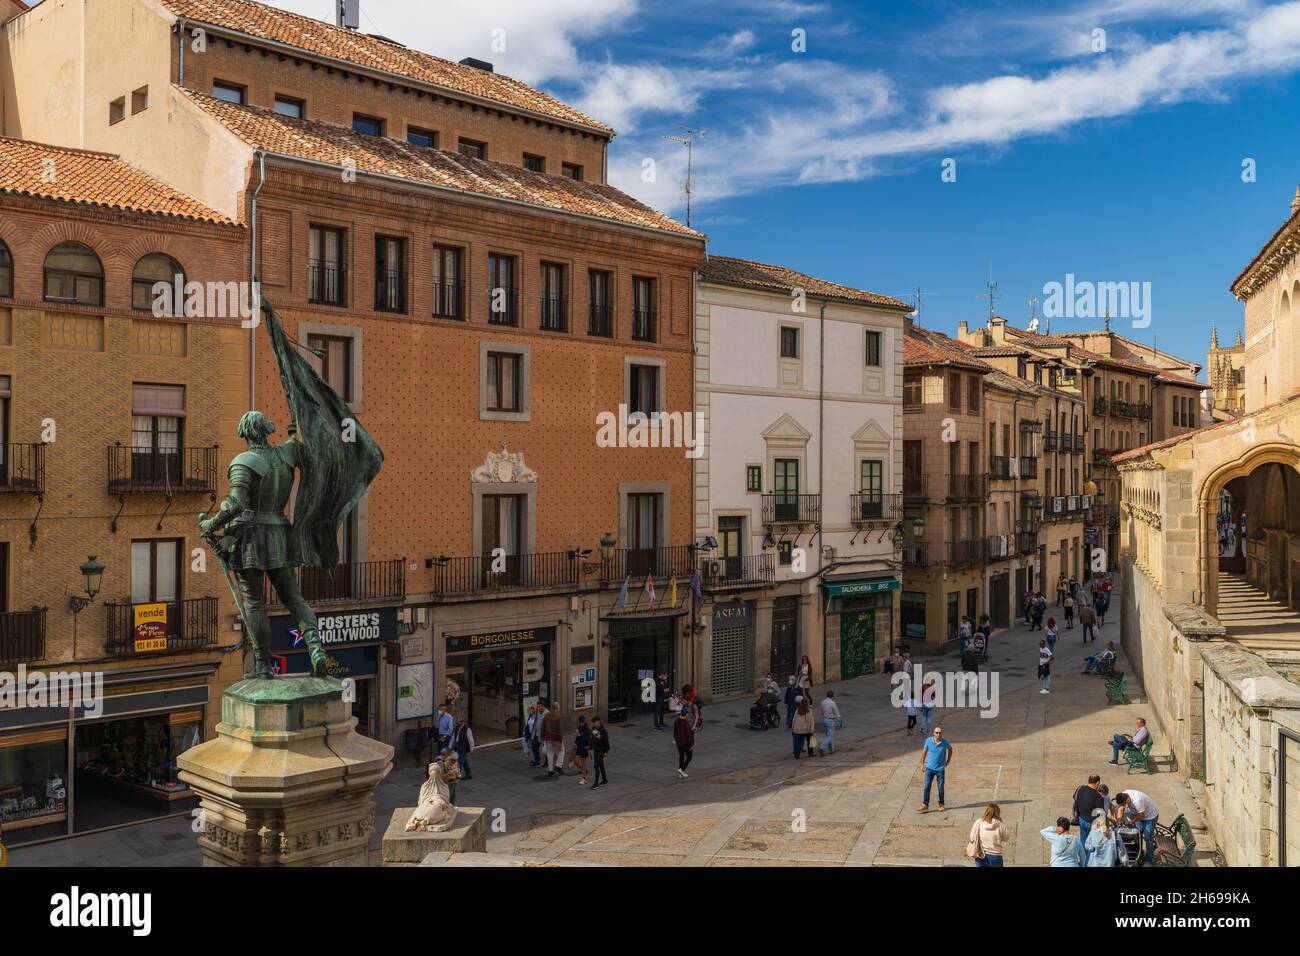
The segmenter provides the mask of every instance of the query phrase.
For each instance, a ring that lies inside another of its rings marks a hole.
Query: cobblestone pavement
[[[990,800],[998,802],[1012,834],[1006,857],[1007,865],[1038,866],[1047,863],[1047,850],[1038,830],[1069,812],[1072,792],[1095,770],[1115,793],[1130,784],[1155,798],[1165,823],[1184,811],[1197,833],[1199,864],[1210,863],[1211,848],[1190,792],[1174,772],[1161,728],[1145,705],[1144,691],[1131,675],[1125,704],[1108,706],[1102,680],[1081,674],[1083,657],[1119,634],[1119,619],[1112,615],[1097,645],[1082,646],[1078,628],[1060,633],[1051,693],[1043,696],[1035,673],[1038,634],[1017,626],[994,635],[985,671],[999,674],[999,713],[982,719],[976,709],[938,709],[938,719],[956,751],[947,776],[946,811],[918,814],[922,776],[919,771],[922,730],[906,735],[904,712],[891,706],[889,677],[878,674],[832,686],[847,725],[836,734],[838,752],[825,758],[793,760],[790,735],[783,729],[758,732],[747,729],[748,699],[707,706],[688,780],[679,780],[671,734],[654,730],[648,718],[611,727],[610,785],[593,792],[568,775],[551,778],[530,767],[518,745],[481,749],[473,758],[473,780],[460,785],[459,803],[504,810],[505,832],[489,834],[488,851],[538,859],[653,866],[894,865],[971,865],[964,852],[970,824]],[[200,858],[187,820],[169,820],[13,851],[10,865],[199,865]],[[1155,741],[1151,775],[1108,765],[1111,734],[1131,731],[1138,715],[1148,718]],[[377,792],[377,820],[385,825],[396,806],[413,806],[423,771],[407,767],[394,771]],[[918,660],[924,668],[956,670],[956,654]],[[1121,652],[1120,669],[1130,670]]]

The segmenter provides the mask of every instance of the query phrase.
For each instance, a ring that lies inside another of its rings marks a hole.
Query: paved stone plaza
[[[904,712],[891,706],[889,677],[877,675],[832,686],[846,721],[835,756],[793,761],[788,731],[747,729],[748,699],[709,706],[687,780],[678,780],[672,735],[655,731],[648,719],[612,726],[609,786],[593,792],[568,775],[551,779],[530,766],[516,745],[482,749],[472,758],[474,779],[461,785],[460,804],[504,809],[506,833],[489,833],[488,851],[538,859],[655,866],[892,865],[972,865],[964,854],[969,825],[989,801],[997,801],[1012,832],[1006,864],[1033,867],[1047,863],[1047,850],[1038,830],[1069,812],[1072,792],[1095,770],[1116,794],[1127,782],[1153,796],[1164,823],[1185,812],[1197,836],[1199,865],[1212,863],[1212,848],[1190,792],[1172,770],[1162,730],[1144,703],[1144,690],[1131,678],[1125,705],[1108,705],[1102,680],[1080,674],[1085,653],[1077,629],[1060,634],[1052,692],[1042,696],[1035,674],[1038,635],[1019,627],[995,634],[987,667],[1000,672],[1000,712],[995,719],[980,718],[976,710],[938,710],[939,721],[956,751],[947,779],[947,811],[919,814],[921,727],[907,737]],[[12,852],[10,865],[199,865],[199,854],[187,821],[172,819]],[[1155,741],[1152,775],[1109,766],[1111,734],[1132,731],[1137,716],[1147,716]],[[395,806],[412,806],[423,773],[413,767],[394,771],[378,791],[377,819],[387,820]],[[956,669],[956,655],[919,660],[923,667]],[[1112,617],[1100,640],[1118,639],[1119,622]],[[804,833],[791,827],[797,810],[807,819]]]

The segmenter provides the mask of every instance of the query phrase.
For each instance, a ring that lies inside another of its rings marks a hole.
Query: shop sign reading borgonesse
[[[483,632],[467,635],[450,635],[446,637],[448,654],[510,648],[553,641],[557,630],[555,626],[533,628],[523,628],[506,631],[490,632]]]

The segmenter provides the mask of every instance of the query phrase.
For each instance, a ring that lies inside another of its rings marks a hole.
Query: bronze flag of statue
[[[200,517],[200,527],[228,575],[233,573],[237,586],[236,599],[253,652],[254,677],[271,677],[271,637],[265,602],[265,585],[268,578],[308,646],[313,676],[325,676],[325,656],[320,643],[316,616],[302,596],[296,571],[301,565],[336,570],[339,561],[337,535],[342,524],[382,467],[383,452],[352,414],[347,404],[323,379],[291,343],[269,301],[262,299],[262,311],[291,415],[287,441],[273,446],[269,441],[277,426],[259,411],[248,411],[240,420],[237,434],[248,442],[248,450],[236,456],[229,467],[229,491],[214,517]],[[300,475],[292,519],[284,514],[293,490],[295,469]]]

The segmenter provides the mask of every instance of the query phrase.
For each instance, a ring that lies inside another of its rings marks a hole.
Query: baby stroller
[[[750,708],[750,728],[757,730],[772,729],[781,726],[781,719],[776,698],[769,695],[761,695]]]
[[[1117,864],[1122,867],[1136,867],[1141,865],[1143,860],[1141,832],[1135,827],[1117,827],[1116,832],[1119,842],[1119,851],[1117,855]]]

